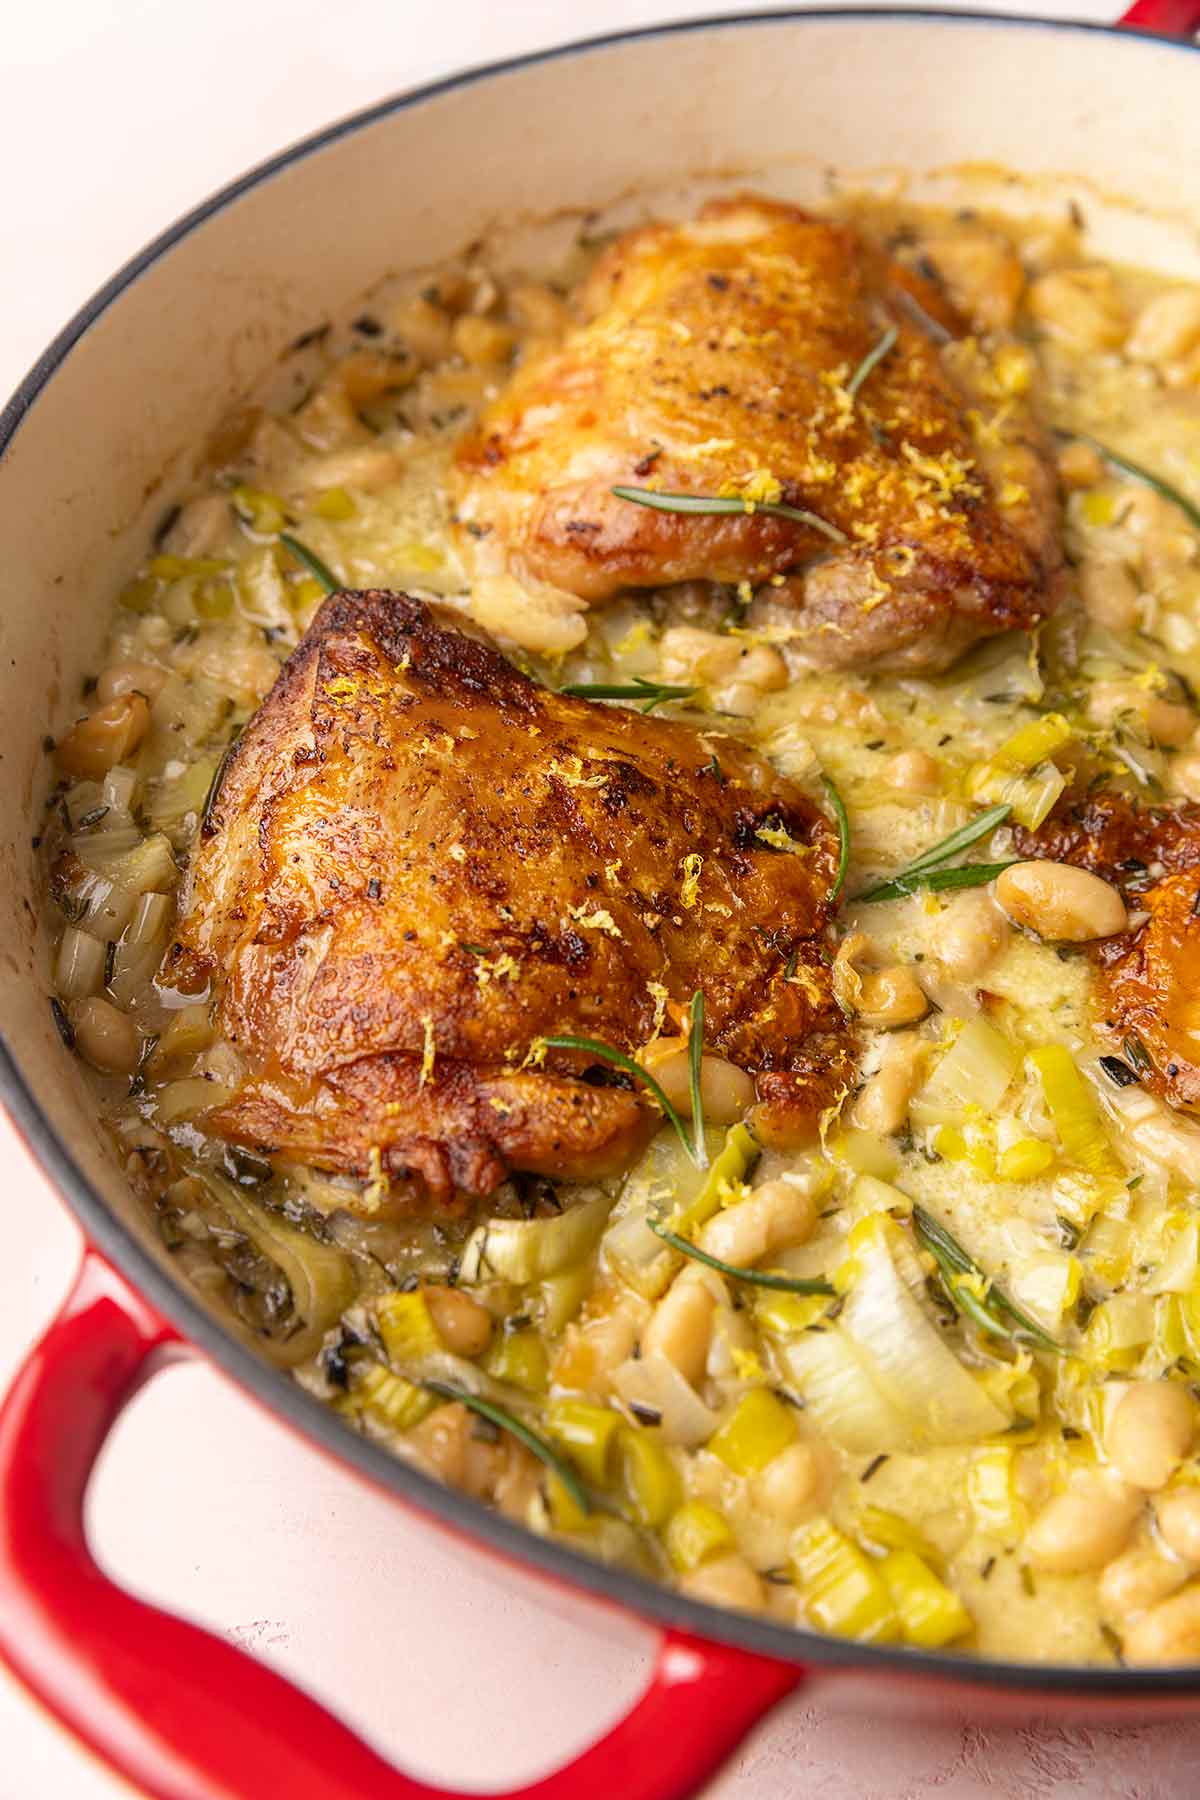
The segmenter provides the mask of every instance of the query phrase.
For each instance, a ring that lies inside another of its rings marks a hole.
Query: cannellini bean
[[[1134,1382],[1124,1393],[1110,1417],[1105,1434],[1105,1446],[1110,1460],[1125,1480],[1135,1487],[1153,1491],[1163,1487],[1190,1449],[1195,1431],[1195,1404],[1185,1387],[1177,1381],[1163,1380]]]
[[[1200,749],[1172,757],[1168,769],[1168,780],[1172,790],[1191,802],[1200,802]]]
[[[1059,477],[1065,487],[1072,489],[1085,489],[1099,484],[1105,477],[1105,467],[1099,455],[1089,445],[1077,441],[1066,444],[1059,452],[1057,462]]]
[[[1018,863],[1003,871],[996,881],[996,899],[1010,920],[1035,932],[1038,936],[1056,942],[1087,942],[1112,936],[1126,929],[1127,919],[1125,904],[1116,888],[1088,871],[1070,865],[1045,860]]]
[[[415,296],[393,309],[388,318],[390,328],[418,358],[429,365],[441,360],[450,353],[452,324],[445,310],[421,296]]]
[[[711,1337],[715,1298],[707,1283],[691,1270],[683,1270],[659,1302],[642,1336],[643,1355],[663,1354],[693,1386],[697,1386],[704,1375]]]
[[[1133,1664],[1158,1666],[1194,1662],[1200,1657],[1200,1584],[1192,1584],[1142,1615],[1125,1634],[1122,1647],[1126,1661]]]
[[[753,1103],[755,1091],[753,1077],[720,1056],[705,1054],[701,1060],[701,1098],[706,1121],[717,1124],[732,1124],[742,1118]],[[691,1116],[690,1062],[687,1050],[679,1050],[654,1063],[652,1072],[676,1110]]]
[[[1011,244],[998,233],[980,228],[931,237],[922,243],[922,249],[946,287],[953,305],[983,331],[1006,330],[1011,326],[1024,291],[1025,279],[1023,268]]]
[[[132,1074],[137,1067],[140,1053],[140,1036],[132,1019],[100,996],[90,996],[71,1008],[71,1020],[75,1034],[76,1046],[82,1056],[98,1070],[113,1074]]]
[[[1139,589],[1132,575],[1123,563],[1110,556],[1093,556],[1085,559],[1079,570],[1080,591],[1085,608],[1096,623],[1108,629],[1119,631],[1130,629],[1137,623],[1139,614]]]
[[[1054,1573],[1076,1573],[1098,1569],[1110,1562],[1124,1548],[1143,1502],[1142,1492],[1130,1487],[1093,1479],[1051,1499],[1034,1520],[1025,1538],[1025,1550],[1033,1566]]]
[[[492,1315],[477,1300],[455,1288],[433,1285],[423,1290],[426,1303],[438,1334],[452,1353],[469,1358],[479,1355],[489,1345],[493,1327]]]
[[[720,1606],[749,1611],[761,1611],[765,1603],[763,1583],[744,1558],[736,1554],[730,1554],[704,1563],[680,1577],[680,1588],[691,1597]]]
[[[789,678],[786,664],[780,651],[771,644],[750,645],[742,654],[735,670],[735,677],[738,682],[765,692],[777,691],[787,686]]]
[[[754,1190],[748,1198],[720,1212],[704,1226],[699,1239],[700,1247],[710,1254],[737,1266],[747,1266],[784,1247],[804,1243],[815,1229],[818,1208],[816,1198],[798,1185],[780,1179],[766,1182]]]
[[[888,761],[883,772],[883,778],[888,785],[899,791],[920,794],[932,794],[937,792],[941,784],[941,769],[935,758],[922,750],[907,750],[899,753]]]
[[[1046,333],[1076,351],[1115,349],[1124,341],[1128,328],[1128,314],[1113,273],[1105,267],[1093,266],[1052,272],[1038,278],[1029,288],[1028,301],[1030,312]]]
[[[112,665],[104,670],[97,679],[96,696],[103,706],[130,693],[139,693],[149,700],[153,700],[166,680],[166,671],[148,662],[132,661]]]
[[[1009,922],[991,897],[983,888],[963,892],[953,898],[938,919],[934,949],[938,961],[950,977],[962,981],[971,981],[983,974],[995,961],[1010,939]]]
[[[1096,724],[1108,726],[1123,716],[1135,715],[1143,721],[1150,737],[1155,743],[1174,748],[1186,743],[1195,729],[1195,716],[1186,705],[1168,700],[1130,681],[1103,681],[1094,683],[1088,696],[1088,715]]]
[[[1167,1547],[1193,1568],[1200,1568],[1200,1488],[1187,1486],[1177,1488],[1159,1496],[1155,1503],[1155,1519],[1159,1533]]]
[[[914,1023],[925,1017],[929,1010],[929,1001],[910,969],[903,965],[895,965],[864,974],[857,1002],[857,1011],[864,1024],[880,1029],[890,1029]]]
[[[887,1136],[899,1131],[907,1120],[909,1103],[923,1076],[926,1046],[915,1032],[901,1031],[887,1038],[880,1067],[867,1080],[855,1100],[850,1115],[851,1122],[856,1128]]]
[[[1194,289],[1179,289],[1156,296],[1141,309],[1126,344],[1126,353],[1131,359],[1161,365],[1185,356],[1200,343],[1200,294]]]
[[[697,627],[683,625],[671,627],[664,632],[659,647],[660,667],[664,680],[670,683],[700,682],[709,686],[733,679],[742,659],[741,645],[737,640]]]
[[[1098,1580],[1098,1596],[1103,1610],[1108,1617],[1120,1621],[1156,1605],[1178,1589],[1187,1580],[1187,1571],[1179,1562],[1166,1558],[1151,1546],[1134,1545],[1104,1567]]]
[[[508,290],[506,298],[508,313],[522,330],[547,338],[561,335],[571,323],[569,310],[563,300],[549,287],[542,283],[517,283]]]
[[[146,700],[140,693],[128,692],[103,705],[75,724],[59,743],[57,751],[59,764],[67,773],[84,779],[99,780],[112,768],[125,760],[140,744],[148,728],[150,716]]]
[[[387,392],[407,385],[415,379],[417,368],[415,359],[390,356],[378,351],[360,350],[343,359],[339,364],[337,372],[345,395],[353,407],[362,407]]]
[[[798,1523],[806,1510],[811,1506],[818,1489],[820,1478],[818,1459],[811,1444],[799,1441],[776,1455],[754,1479],[754,1496],[757,1508],[783,1523]]]
[[[509,327],[496,320],[487,319],[467,314],[456,320],[452,332],[453,348],[472,366],[486,366],[504,362],[513,351],[514,335]]]

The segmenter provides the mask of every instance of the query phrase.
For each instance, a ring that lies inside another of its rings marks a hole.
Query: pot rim
[[[695,1601],[650,1580],[601,1563],[553,1539],[541,1537],[418,1470],[346,1425],[333,1411],[220,1325],[183,1283],[177,1282],[108,1206],[71,1154],[38,1100],[0,1026],[0,1097],[34,1157],[79,1222],[86,1239],[201,1352],[264,1406],[324,1452],[441,1525],[538,1575],[615,1605],[645,1621],[779,1661],[946,1680],[966,1686],[1080,1695],[1200,1695],[1200,1666],[1158,1670],[1018,1663],[853,1643]],[[186,238],[242,195],[329,146],[389,116],[496,76],[618,45],[691,33],[814,23],[859,25],[879,21],[914,21],[959,29],[979,26],[1113,36],[1169,52],[1200,55],[1200,45],[1099,22],[912,6],[753,11],[662,23],[596,35],[474,66],[392,95],[299,139],[208,196],[134,255],[81,307],[42,353],[0,413],[0,463],[35,402],[77,343],[137,279]]]

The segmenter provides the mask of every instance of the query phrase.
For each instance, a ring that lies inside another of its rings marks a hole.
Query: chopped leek
[[[352,1414],[365,1409],[396,1430],[406,1430],[416,1425],[433,1410],[436,1402],[428,1393],[377,1363],[356,1364],[351,1391],[341,1404],[343,1409]]]
[[[939,1579],[919,1555],[909,1548],[897,1548],[884,1557],[880,1570],[898,1617],[904,1642],[931,1651],[963,1636],[973,1628],[973,1620],[959,1597]]]
[[[1061,1348],[1037,1323],[1018,1307],[990,1280],[950,1233],[923,1208],[914,1204],[912,1215],[914,1230],[919,1241],[937,1263],[946,1291],[957,1307],[986,1333],[1016,1341],[1026,1337],[1043,1350],[1058,1352]]]
[[[661,1225],[651,1217],[647,1222],[651,1230],[674,1250],[730,1278],[752,1285],[794,1294],[812,1296],[819,1295],[832,1296],[836,1289],[824,1278],[798,1278],[732,1265],[708,1253],[687,1239]]]
[[[621,1425],[620,1415],[611,1408],[571,1397],[553,1400],[545,1411],[544,1420],[547,1435],[583,1472],[594,1485],[602,1487],[608,1483],[616,1434]]]
[[[506,1332],[493,1342],[484,1360],[485,1370],[497,1381],[535,1395],[544,1393],[547,1387],[549,1370],[547,1350],[539,1333],[531,1328]]]
[[[324,1337],[354,1298],[357,1284],[351,1260],[332,1245],[322,1243],[248,1197],[234,1184],[206,1170],[199,1178],[215,1195],[221,1210],[262,1255],[280,1270],[290,1289],[294,1322],[300,1326],[285,1337],[268,1341],[271,1359],[290,1366],[303,1362],[316,1353]],[[204,1084],[213,1093],[216,1084]]]
[[[937,1124],[958,1124],[967,1108],[976,1106],[984,1116],[993,1117],[1016,1072],[1019,1060],[1019,1049],[981,1015],[967,1023],[911,1103],[910,1112],[914,1124],[924,1128]]]
[[[666,1523],[679,1506],[682,1498],[682,1484],[677,1470],[662,1442],[661,1433],[651,1427],[621,1427],[617,1440],[622,1487],[636,1522],[649,1529],[657,1529]]]
[[[803,1527],[792,1544],[791,1559],[797,1586],[807,1616],[820,1630],[862,1642],[889,1642],[900,1636],[900,1624],[890,1592],[878,1566],[827,1519],[818,1519]]]
[[[1028,1060],[1039,1078],[1046,1103],[1065,1153],[1071,1160],[1094,1175],[1102,1175],[1112,1170],[1113,1158],[1102,1124],[1098,1105],[1068,1050],[1060,1044],[1048,1044],[1028,1052]]]
[[[736,514],[749,515],[759,512],[795,521],[819,532],[834,542],[844,543],[848,540],[840,529],[810,511],[778,501],[754,500],[737,496],[701,496],[667,492],[628,486],[615,486],[610,490],[615,497],[663,512],[689,514]]]
[[[682,1572],[693,1570],[706,1561],[735,1547],[734,1535],[725,1517],[713,1507],[700,1500],[688,1500],[668,1520],[664,1536],[668,1557],[675,1568]]]
[[[469,1236],[460,1260],[459,1282],[469,1287],[497,1279],[520,1285],[543,1281],[580,1262],[593,1249],[603,1230],[613,1203],[601,1193],[590,1199],[580,1201],[554,1216],[529,1220],[495,1219],[482,1222]]]
[[[720,1208],[726,1196],[751,1173],[761,1154],[761,1148],[749,1127],[740,1121],[728,1129],[720,1151],[708,1170],[707,1176],[697,1192],[681,1206],[674,1208],[670,1215],[670,1227],[682,1233],[690,1232],[713,1217]]]
[[[975,1453],[968,1467],[966,1485],[967,1498],[980,1531],[1012,1543],[1022,1534],[1025,1524],[1025,1508],[1016,1491],[1014,1450],[1010,1445],[985,1446]]]
[[[655,1415],[660,1420],[665,1442],[691,1449],[711,1438],[719,1423],[719,1414],[706,1404],[670,1359],[660,1352],[630,1358],[618,1366],[611,1378],[613,1389],[632,1411]]]
[[[707,1448],[737,1474],[748,1475],[758,1472],[796,1440],[797,1431],[793,1416],[786,1405],[766,1388],[756,1386],[745,1393],[732,1414],[710,1439]]]
[[[447,1402],[458,1403],[506,1431],[526,1447],[557,1478],[580,1513],[587,1515],[591,1512],[591,1503],[587,1493],[570,1467],[545,1440],[512,1413],[479,1395],[446,1382],[426,1380],[422,1384],[428,1392]]]
[[[894,875],[854,896],[854,900],[865,902],[902,897],[924,884],[927,874],[988,835],[1008,817],[1011,809],[1007,803],[991,807],[974,819],[931,847]]]
[[[967,772],[967,792],[974,801],[1006,802],[1018,823],[1033,830],[1040,826],[1067,785],[1067,778],[1049,759],[1073,740],[1077,732],[1061,714],[1050,713],[1023,726],[999,748],[988,761],[974,766]]]
[[[379,1333],[390,1361],[395,1364],[418,1363],[444,1348],[423,1293],[418,1290],[411,1292],[396,1291],[387,1295],[378,1303],[375,1318]]]

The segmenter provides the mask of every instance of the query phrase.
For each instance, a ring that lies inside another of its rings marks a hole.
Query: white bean
[[[1200,1568],[1200,1488],[1192,1486],[1181,1486],[1159,1496],[1155,1503],[1155,1518],[1159,1533],[1167,1547],[1192,1567]]]
[[[166,680],[166,671],[148,662],[132,661],[113,665],[103,671],[97,679],[96,695],[99,702],[104,705],[128,693],[137,692],[153,701]]]
[[[448,1350],[457,1355],[472,1359],[486,1349],[491,1338],[493,1323],[490,1313],[477,1301],[460,1290],[446,1286],[432,1285],[423,1289],[425,1301],[438,1334]]]
[[[701,1098],[706,1121],[716,1124],[730,1124],[742,1119],[753,1102],[755,1091],[753,1077],[720,1056],[705,1054],[701,1060]],[[687,1050],[679,1050],[654,1063],[651,1071],[676,1110],[687,1116],[691,1115],[690,1063]]]
[[[1192,1445],[1195,1428],[1195,1407],[1192,1398],[1180,1381],[1163,1380],[1134,1382],[1122,1396],[1110,1418],[1105,1434],[1105,1446],[1110,1460],[1124,1479],[1134,1486],[1151,1492],[1164,1487]]]
[[[926,1046],[915,1032],[900,1031],[887,1038],[880,1067],[866,1082],[854,1102],[850,1115],[851,1123],[859,1129],[887,1136],[899,1131],[907,1119],[909,1103],[923,1076]]]
[[[964,892],[954,897],[937,920],[934,954],[948,975],[959,981],[972,981],[984,973],[995,961],[1010,939],[1009,922],[986,890],[977,889]]]
[[[709,1254],[740,1267],[748,1266],[783,1247],[804,1243],[815,1229],[818,1208],[816,1198],[805,1189],[781,1179],[764,1183],[747,1198],[720,1212],[705,1225],[699,1238],[700,1246]]]
[[[1039,277],[1030,287],[1028,299],[1030,312],[1047,334],[1059,340],[1076,352],[1116,348],[1123,342],[1128,329],[1128,314],[1115,278],[1107,267],[1092,266],[1055,271]]]
[[[922,750],[906,750],[892,757],[884,768],[883,777],[887,784],[898,791],[924,795],[937,793],[941,784],[941,769],[935,758]]]
[[[1159,1603],[1179,1588],[1187,1578],[1187,1572],[1179,1562],[1166,1558],[1151,1546],[1134,1545],[1104,1567],[1098,1581],[1098,1596],[1103,1610],[1109,1618],[1122,1621]]]
[[[1139,621],[1139,588],[1125,564],[1110,556],[1097,556],[1086,558],[1079,570],[1080,591],[1086,610],[1096,623],[1114,631],[1129,630]]]
[[[761,1611],[765,1603],[763,1583],[744,1558],[736,1554],[729,1554],[704,1563],[680,1577],[680,1588],[690,1596],[715,1605],[749,1611]]]
[[[1126,1661],[1141,1666],[1158,1666],[1196,1662],[1200,1657],[1200,1584],[1193,1584],[1144,1613],[1125,1634],[1122,1647]]]
[[[1086,942],[1113,936],[1127,928],[1126,907],[1117,889],[1089,871],[1065,864],[1045,860],[1018,863],[1003,871],[996,881],[996,899],[1012,922],[1034,931],[1039,937],[1057,942]]]
[[[81,1055],[98,1070],[112,1074],[132,1074],[137,1067],[140,1051],[140,1037],[133,1020],[100,996],[90,996],[71,1008],[71,1021],[74,1029],[76,1045]]]
[[[1200,343],[1200,291],[1187,288],[1169,291],[1150,300],[1140,311],[1126,345],[1126,353],[1130,358],[1160,366],[1184,356]]]
[[[1051,1499],[1034,1520],[1026,1536],[1025,1549],[1033,1566],[1054,1573],[1076,1573],[1098,1569],[1112,1561],[1125,1545],[1144,1499],[1141,1493],[1134,1489],[1093,1479]]]
[[[909,968],[903,965],[893,965],[864,975],[857,1003],[857,1011],[864,1024],[880,1029],[890,1029],[914,1023],[925,1017],[930,1008],[929,1000]]]
[[[99,781],[114,766],[125,761],[141,742],[149,725],[150,715],[146,700],[140,693],[128,692],[97,709],[74,725],[57,746],[58,763],[69,775]]]
[[[675,1280],[657,1305],[654,1313],[642,1336],[643,1355],[662,1353],[693,1386],[698,1386],[704,1374],[710,1346],[715,1297],[705,1281],[686,1269]]]
[[[710,685],[734,679],[742,655],[741,646],[738,640],[696,627],[683,625],[671,627],[663,633],[659,648],[660,668],[664,679],[671,683],[697,682]]]
[[[812,1503],[817,1490],[820,1476],[818,1460],[812,1445],[798,1441],[775,1456],[754,1479],[754,1495],[757,1507],[770,1516],[784,1523],[798,1524]]]

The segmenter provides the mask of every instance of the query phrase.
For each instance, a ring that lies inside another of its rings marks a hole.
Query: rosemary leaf
[[[989,834],[1010,815],[1011,807],[1008,803],[1001,803],[987,809],[974,819],[931,847],[894,875],[855,896],[855,900],[866,901],[880,898],[884,889],[909,881],[920,872],[936,867]]]
[[[1166,480],[1086,434],[1076,433],[1078,440],[1088,445],[1107,462],[1133,479],[1147,486],[1181,510],[1195,529],[1200,530],[1200,508]]]
[[[685,1126],[679,1114],[654,1076],[631,1057],[614,1047],[592,1038],[564,1034],[543,1039],[544,1047],[574,1050],[590,1055],[631,1075],[647,1088],[672,1126],[692,1161],[700,1168],[708,1166],[702,1131],[696,1143]]]
[[[893,325],[888,328],[873,348],[862,360],[847,384],[846,390],[852,397],[856,397],[859,391],[874,370],[890,352],[896,343],[898,336],[898,329]]]
[[[867,895],[858,896],[863,901],[882,901],[906,897],[921,889],[934,892],[962,889],[986,884],[1012,865],[1012,860],[1002,862],[960,865],[949,869],[923,869],[884,884]]]
[[[650,714],[660,705],[673,701],[683,701],[691,698],[700,691],[697,687],[673,686],[649,681],[635,676],[628,684],[580,683],[565,684],[559,691],[565,695],[595,700],[630,700],[641,703],[643,713]]]
[[[741,1282],[774,1290],[806,1295],[832,1296],[835,1292],[833,1286],[822,1278],[801,1278],[769,1273],[730,1264],[706,1252],[690,1241],[648,1217],[647,1221],[652,1231],[672,1248],[687,1257]]]
[[[828,775],[822,775],[822,782],[829,796],[839,829],[839,857],[835,880],[828,897],[830,904],[836,903],[843,889],[850,857],[851,839],[849,820],[844,802],[835,784]]]
[[[801,523],[821,533],[834,542],[845,544],[848,540],[840,529],[807,509],[794,507],[785,503],[747,500],[736,496],[708,496],[663,492],[631,486],[615,486],[610,490],[615,497],[664,512],[683,514],[751,514],[760,512]]]
[[[326,592],[331,594],[339,591],[343,585],[322,560],[301,541],[286,531],[281,531],[278,535],[280,541],[297,561],[323,586]]]
[[[593,1509],[587,1492],[567,1463],[535,1432],[507,1410],[490,1401],[452,1384],[434,1380],[425,1380],[420,1384],[428,1391],[445,1400],[457,1402],[506,1431],[533,1453],[561,1482],[580,1511],[587,1515]]]
[[[987,1333],[1017,1342],[1028,1339],[1044,1350],[1059,1352],[1061,1347],[1032,1319],[1012,1302],[984,1273],[948,1230],[919,1205],[914,1203],[912,1214],[913,1228],[919,1242],[935,1258],[947,1290],[955,1305]],[[987,1282],[986,1293],[982,1297],[957,1279],[964,1275]]]
[[[704,1035],[704,995],[700,988],[694,992],[691,1004],[691,1026],[688,1045],[690,1090],[692,1118],[693,1161],[701,1168],[707,1167],[708,1161],[704,1129],[704,1118],[702,1092],[702,1066]]]

